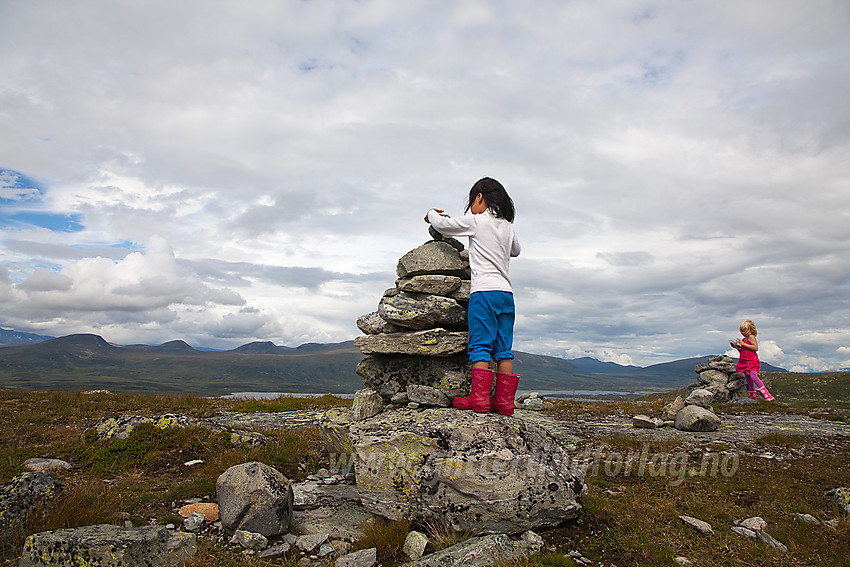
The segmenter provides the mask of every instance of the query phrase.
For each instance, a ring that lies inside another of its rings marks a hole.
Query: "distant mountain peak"
[[[245,354],[281,354],[287,347],[280,347],[269,341],[258,341],[243,345],[231,350],[230,352]]]

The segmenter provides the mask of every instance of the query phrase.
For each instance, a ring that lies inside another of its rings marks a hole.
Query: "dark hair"
[[[464,213],[469,212],[471,206],[478,194],[482,195],[489,209],[498,217],[513,223],[515,216],[515,208],[512,200],[505,189],[497,180],[487,177],[485,177],[476,182],[471,188]]]

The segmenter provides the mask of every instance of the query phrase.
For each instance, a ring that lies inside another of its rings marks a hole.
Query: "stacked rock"
[[[710,392],[714,403],[727,403],[734,397],[746,395],[746,378],[743,374],[736,371],[736,361],[728,356],[723,355],[709,359],[708,362],[695,365],[694,370],[699,376],[698,382],[691,387],[692,393],[697,390],[705,390]]]
[[[365,386],[378,392],[385,402],[399,404],[419,401],[422,396],[428,393],[429,405],[450,405],[453,397],[465,395],[469,388],[469,365],[466,354],[468,339],[467,309],[470,291],[470,273],[467,250],[455,239],[441,235],[430,227],[429,232],[433,239],[402,256],[397,265],[397,279],[394,287],[385,291],[376,311],[359,317],[356,324],[365,335],[355,339],[355,344],[366,357],[357,365],[357,373],[363,378]],[[438,390],[442,395],[435,396],[431,389]]]

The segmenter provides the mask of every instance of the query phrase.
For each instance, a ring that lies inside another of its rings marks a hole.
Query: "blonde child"
[[[474,184],[469,193],[465,215],[456,219],[442,215],[442,209],[430,209],[424,219],[443,235],[469,237],[469,260],[471,271],[471,292],[468,310],[469,332],[468,354],[472,367],[472,385],[469,397],[458,397],[453,400],[454,407],[481,412],[493,411],[506,415],[513,415],[514,399],[520,375],[513,374],[512,360],[514,356],[512,351],[513,329],[515,318],[515,305],[508,271],[510,258],[520,255],[520,245],[512,225],[515,215],[514,204],[503,186],[495,180],[486,176]],[[495,394],[490,395],[495,373],[489,367],[491,359],[497,362]]]
[[[737,371],[745,374],[749,399],[757,399],[760,392],[766,401],[775,400],[758,376],[760,368],[760,361],[757,353],[758,349],[758,343],[756,338],[757,332],[754,322],[748,319],[742,322],[739,329],[744,339],[737,339],[731,342],[732,346],[739,351],[739,361],[736,366]]]

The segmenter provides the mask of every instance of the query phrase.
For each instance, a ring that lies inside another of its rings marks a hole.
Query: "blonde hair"
[[[752,320],[747,319],[742,322],[739,328],[742,335],[747,336],[757,336],[757,330],[755,325]]]

